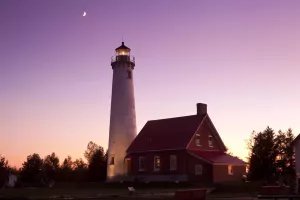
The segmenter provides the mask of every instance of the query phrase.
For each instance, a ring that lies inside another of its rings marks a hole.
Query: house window
[[[145,171],[145,157],[139,157],[139,171]]]
[[[154,171],[159,171],[161,166],[160,159],[160,157],[158,156],[154,156]]]
[[[229,175],[233,175],[233,167],[230,165],[228,165],[228,173]]]
[[[195,174],[198,175],[202,175],[203,168],[202,165],[195,165]]]
[[[200,138],[196,138],[195,140],[196,146],[201,146],[200,142]]]
[[[210,134],[208,137],[208,143],[209,147],[213,147],[213,138]]]
[[[131,71],[127,71],[127,75],[129,75],[127,77],[128,79],[132,79],[132,72]]]
[[[170,158],[170,170],[177,170],[177,156],[175,155],[171,155]]]
[[[110,163],[110,165],[114,165],[114,156],[115,155],[111,156]]]
[[[195,136],[196,136],[195,142],[196,146],[201,146],[200,134],[196,134]]]

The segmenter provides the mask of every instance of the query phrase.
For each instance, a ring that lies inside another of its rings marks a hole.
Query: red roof
[[[207,151],[193,150],[189,150],[189,152],[195,155],[204,159],[205,160],[214,164],[246,164],[244,165],[248,164],[242,160],[238,158],[225,153],[221,151]]]
[[[154,120],[148,121],[142,129],[135,139],[131,144],[127,150],[128,153],[135,152],[139,152],[156,150],[185,149],[187,145],[198,128],[206,115],[192,115],[188,116],[173,118]]]
[[[294,145],[295,145],[295,143],[298,139],[299,141],[300,135],[299,133],[294,140],[293,140],[291,144]]]

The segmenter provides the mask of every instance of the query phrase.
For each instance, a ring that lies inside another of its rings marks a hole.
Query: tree
[[[104,153],[104,148],[91,141],[90,141],[87,146],[87,150],[85,151],[84,155],[88,162],[88,176],[90,181],[101,181],[105,180],[106,176],[107,156],[105,152]]]
[[[4,156],[3,158],[0,154],[0,188],[2,188],[2,187],[5,183],[7,179],[7,175],[8,175],[7,171],[9,168],[8,162]]]
[[[49,180],[53,180],[56,179],[59,168],[59,159],[54,152],[51,154],[46,156],[43,163],[43,169],[46,175]]]
[[[275,142],[278,149],[278,153],[277,160],[276,159],[277,170],[281,177],[283,182],[291,184],[291,180],[293,180],[295,175],[295,165],[294,150],[292,144],[293,139],[294,141],[294,136],[292,132],[292,129],[288,129],[288,131],[286,132],[279,131],[277,136],[276,137]]]
[[[73,162],[71,156],[67,156],[69,157],[65,158],[61,166],[61,170],[62,169],[72,170],[73,168]]]
[[[60,168],[59,175],[59,180],[64,181],[72,181],[73,179],[73,162],[71,156],[67,156],[69,157],[65,158]]]
[[[74,166],[74,170],[83,170],[87,168],[87,164],[84,162],[82,158],[78,158],[80,159],[76,159],[73,164]]]
[[[276,158],[278,154],[277,150],[278,150],[275,143],[275,134],[274,130],[269,127],[268,127],[262,132],[257,133],[253,132],[248,144],[250,146],[248,146],[250,151],[249,162],[249,179],[254,180],[265,180],[267,181],[272,179],[276,173],[276,163],[275,165]]]
[[[90,141],[87,146],[87,150],[84,152],[84,156],[88,162],[89,164],[93,158],[93,156],[97,150],[98,151],[100,149],[102,149],[103,152],[103,148],[98,145],[95,143],[91,141]]]
[[[42,176],[41,172],[43,165],[43,161],[40,157],[39,154],[34,153],[34,154],[27,156],[27,160],[22,164],[21,175],[21,179],[25,182],[40,182],[42,178],[41,176]]]
[[[4,157],[1,156],[1,153],[0,155],[0,170],[5,169],[7,169],[9,167],[8,162],[8,160]]]
[[[73,164],[74,166],[74,173],[75,177],[73,178],[77,181],[84,181],[86,180],[87,172],[87,165],[83,160],[81,157],[80,159],[76,159]]]
[[[101,148],[97,150],[93,155],[88,166],[88,170],[89,180],[92,181],[104,181],[106,178],[107,165],[106,156],[103,150],[103,148]]]

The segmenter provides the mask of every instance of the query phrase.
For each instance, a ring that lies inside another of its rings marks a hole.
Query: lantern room
[[[123,44],[125,43],[123,42],[122,41],[122,45],[119,47],[115,49],[116,53],[116,56],[130,56],[130,48],[129,48]]]

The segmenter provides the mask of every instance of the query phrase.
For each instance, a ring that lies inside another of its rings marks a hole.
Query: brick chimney
[[[207,114],[207,104],[199,103],[197,103],[197,115],[200,115]]]

